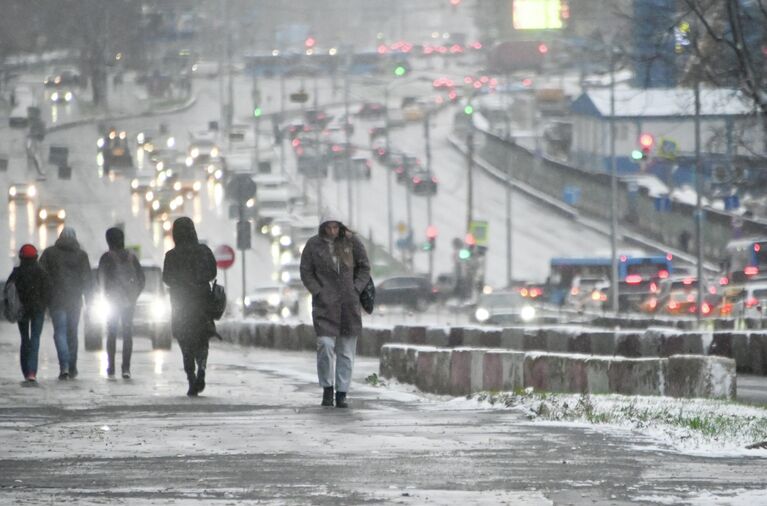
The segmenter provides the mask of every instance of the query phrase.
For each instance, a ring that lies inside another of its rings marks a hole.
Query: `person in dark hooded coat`
[[[37,374],[39,343],[45,317],[45,311],[48,305],[50,296],[50,281],[48,275],[38,262],[38,251],[32,244],[25,244],[20,249],[19,254],[20,262],[19,266],[14,268],[6,283],[14,282],[23,310],[23,317],[17,322],[21,337],[20,358],[21,370],[27,382],[35,384]]]
[[[89,296],[93,284],[89,259],[87,253],[81,249],[74,228],[65,226],[53,246],[46,248],[40,258],[40,264],[47,273],[51,281],[51,296],[49,309],[54,329],[54,340],[57,351],[60,369],[59,380],[73,379],[78,375],[77,366],[78,340],[77,331],[84,297]]]
[[[216,334],[215,324],[208,312],[208,304],[210,289],[210,282],[216,278],[217,272],[215,257],[209,247],[199,243],[194,224],[189,217],[181,217],[174,221],[172,231],[175,247],[166,253],[163,270],[163,281],[170,289],[172,314],[171,323],[172,334],[178,341],[182,352],[183,362],[189,385],[187,396],[197,396],[205,387],[205,375],[209,344],[209,339]]]
[[[364,245],[334,214],[326,211],[321,219],[318,234],[308,240],[302,252],[300,266],[301,280],[312,296],[312,317],[317,340],[317,367],[319,382],[323,389],[322,406],[333,406],[335,385],[335,406],[341,408],[349,406],[346,397],[350,386],[357,338],[361,334],[362,328],[359,296],[370,279],[370,265]]]
[[[107,373],[108,377],[113,377],[115,373],[115,358],[118,327],[122,327],[122,359],[121,370],[123,379],[130,379],[130,366],[132,351],[133,319],[137,298],[143,290],[145,285],[145,275],[138,259],[134,253],[125,249],[124,232],[119,228],[113,227],[106,230],[106,239],[109,250],[100,257],[98,268],[98,277],[99,285],[109,303],[110,311],[107,321],[107,354],[108,358]]]

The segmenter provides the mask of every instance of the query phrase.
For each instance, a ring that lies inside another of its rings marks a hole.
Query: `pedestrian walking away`
[[[109,304],[110,313],[107,318],[107,353],[108,359],[107,374],[111,379],[115,374],[115,359],[118,328],[122,330],[122,356],[121,371],[123,379],[131,379],[130,369],[133,341],[133,319],[137,300],[145,285],[145,277],[139,261],[134,253],[125,249],[125,243],[124,232],[119,228],[113,227],[106,230],[106,239],[109,250],[100,257],[98,268],[98,279],[99,287]]]
[[[370,266],[364,245],[342,222],[337,215],[329,211],[325,211],[320,221],[318,234],[308,240],[301,254],[300,271],[302,282],[312,296],[312,317],[317,340],[317,372],[320,385],[323,389],[322,406],[335,406],[339,408],[348,408],[347,395],[349,391],[355,356],[357,338],[361,333],[362,328],[359,296],[370,279]]]
[[[84,297],[89,297],[92,290],[93,281],[91,276],[89,259],[87,253],[81,249],[74,228],[65,226],[53,246],[46,248],[40,258],[40,264],[48,274],[51,284],[51,292],[49,309],[54,329],[54,337],[60,369],[59,379],[63,380],[76,378],[78,374],[77,366],[78,340],[77,332]]]
[[[22,308],[21,317],[17,322],[21,338],[20,355],[20,363],[23,376],[28,384],[36,384],[37,379],[38,355],[40,339],[50,295],[50,282],[47,274],[38,261],[38,250],[31,244],[25,244],[20,249],[19,253],[20,265],[14,268],[6,282],[6,286],[14,285]]]
[[[206,383],[206,368],[210,338],[216,335],[215,323],[209,312],[210,293],[210,282],[216,278],[217,271],[215,258],[209,247],[199,243],[194,224],[189,217],[180,217],[174,221],[172,231],[175,247],[166,253],[163,268],[163,281],[169,287],[171,299],[171,330],[181,349],[184,368],[188,381],[188,397],[196,396],[204,390]]]

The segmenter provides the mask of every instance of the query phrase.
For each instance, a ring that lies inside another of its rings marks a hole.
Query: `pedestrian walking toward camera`
[[[211,288],[209,283],[216,278],[217,271],[215,258],[209,247],[199,243],[193,221],[186,216],[174,220],[172,231],[175,247],[165,254],[163,272],[163,281],[170,289],[172,314],[171,329],[173,336],[177,339],[182,352],[183,362],[188,381],[188,397],[196,396],[204,390],[209,343],[209,339],[216,335],[215,325],[209,310]]]
[[[302,282],[312,296],[312,317],[317,340],[317,370],[320,385],[323,389],[322,406],[333,406],[335,389],[335,407],[348,408],[347,395],[349,391],[356,350],[356,341],[362,330],[359,296],[370,280],[370,267],[365,248],[361,241],[332,213],[326,212],[320,222],[318,234],[310,238],[302,251],[300,269]]]
[[[24,244],[19,251],[20,265],[14,268],[6,282],[5,296],[8,304],[8,298],[14,298],[16,307],[13,312],[19,329],[21,339],[20,354],[20,361],[22,373],[26,381],[31,384],[36,383],[37,374],[39,343],[50,295],[50,282],[47,274],[38,262],[38,250],[31,244]]]
[[[106,230],[106,239],[109,250],[100,257],[98,268],[98,278],[99,286],[109,303],[110,313],[107,319],[107,354],[108,358],[107,371],[108,377],[113,378],[115,374],[115,358],[118,327],[122,330],[122,359],[121,370],[123,379],[131,379],[130,367],[133,343],[133,318],[137,299],[145,285],[145,277],[139,261],[134,253],[125,249],[123,231],[119,228],[113,227]]]
[[[60,369],[59,380],[75,379],[78,374],[77,364],[78,346],[78,338],[77,333],[84,296],[89,296],[92,289],[92,282],[89,259],[87,253],[81,249],[74,228],[65,226],[53,246],[46,248],[40,258],[40,264],[47,273],[51,282],[51,295],[49,309],[54,329],[54,340],[57,351]]]

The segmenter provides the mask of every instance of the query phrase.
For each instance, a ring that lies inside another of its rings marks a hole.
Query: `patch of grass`
[[[519,389],[512,392],[483,392],[474,396],[477,400],[521,409],[529,418],[550,421],[568,421],[618,425],[637,430],[655,429],[665,433],[677,441],[693,440],[697,441],[727,443],[742,447],[754,442],[767,441],[767,410],[731,401],[635,397],[611,395],[581,395],[535,392],[531,389]]]
[[[375,373],[371,373],[368,377],[365,378],[365,382],[370,385],[372,386],[381,387],[386,386],[386,382]]]

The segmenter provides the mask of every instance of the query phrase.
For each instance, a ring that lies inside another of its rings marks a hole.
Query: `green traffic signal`
[[[642,151],[638,150],[633,150],[631,153],[631,158],[634,160],[641,160],[643,159],[643,155]]]
[[[253,113],[254,117],[257,118],[261,116],[262,114],[262,109],[259,107],[255,107]]]
[[[466,105],[464,109],[464,113],[467,115],[472,115],[474,111],[474,109],[472,105],[468,104],[469,105]]]
[[[458,255],[460,260],[466,260],[470,258],[471,256],[471,251],[467,248],[461,248]]]
[[[405,75],[406,71],[405,67],[401,65],[397,65],[399,66],[395,67],[394,72],[395,76],[400,77],[404,75]]]

